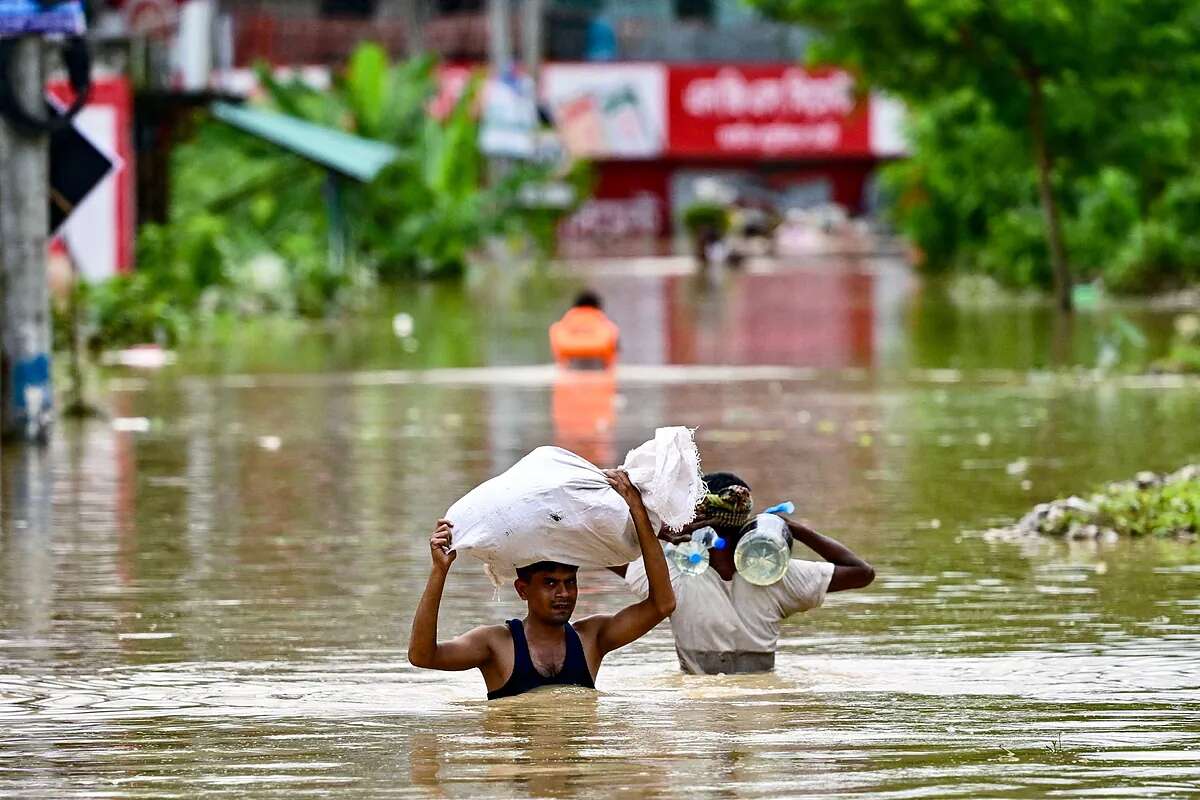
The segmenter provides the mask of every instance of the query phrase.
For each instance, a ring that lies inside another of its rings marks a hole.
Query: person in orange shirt
[[[556,444],[577,454],[596,464],[608,464],[613,462],[612,432],[615,421],[616,378],[611,366],[616,360],[619,331],[601,310],[599,296],[589,291],[579,295],[571,309],[550,328],[550,341],[554,357],[560,368],[553,384],[552,407]]]
[[[574,369],[606,369],[615,362],[618,351],[619,329],[602,311],[600,298],[593,291],[585,291],[578,296],[573,305],[559,321],[551,325],[549,333],[552,352],[557,363],[562,366]]]

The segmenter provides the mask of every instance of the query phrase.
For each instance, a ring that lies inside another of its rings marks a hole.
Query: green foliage
[[[362,216],[361,245],[374,258],[383,277],[390,278],[413,275],[421,277],[448,277],[464,272],[468,255],[499,222],[488,216],[494,202],[482,185],[486,162],[478,148],[478,124],[472,111],[479,84],[475,79],[445,120],[423,119],[418,140],[406,143],[412,152],[388,167],[365,191],[358,209]]]
[[[1191,481],[1144,489],[1129,487],[1110,495],[1105,495],[1100,507],[1101,519],[1120,534],[1133,536],[1149,534],[1159,536],[1177,535],[1181,533],[1200,534],[1200,481]]]
[[[1074,538],[1091,538],[1106,533],[1129,537],[1153,536],[1194,538],[1200,534],[1200,467],[1188,466],[1168,476],[1140,475],[1138,480],[1108,484],[1085,501],[1078,498],[1056,501],[1033,513],[1035,530],[1039,533]]]
[[[1139,489],[1136,485],[1122,484],[1097,496],[1097,514],[1089,514],[1078,511],[1068,515],[1065,523],[1094,524],[1116,531],[1119,535],[1136,537],[1145,535],[1166,536],[1200,533],[1200,481],[1185,481],[1165,485]]]
[[[136,273],[81,290],[93,347],[113,347],[152,341],[173,346],[207,321],[220,316],[240,318],[263,314],[329,316],[360,302],[377,280],[454,277],[465,272],[469,255],[488,236],[500,233],[530,236],[542,252],[553,251],[558,221],[568,209],[535,208],[518,202],[523,190],[554,178],[553,167],[523,165],[489,188],[475,111],[479,80],[475,79],[445,119],[433,119],[426,110],[436,91],[434,58],[423,56],[392,65],[382,47],[367,43],[358,48],[330,91],[320,91],[296,82],[277,82],[266,67],[258,71],[270,105],[278,111],[396,145],[403,154],[368,186],[347,186],[344,211],[351,224],[350,265],[345,271],[330,262],[327,175],[320,167],[215,121],[198,121],[193,138],[173,151],[171,219],[166,225],[145,225],[139,233]],[[590,189],[582,163],[567,176],[583,198]]]
[[[1200,314],[1183,314],[1176,318],[1174,335],[1166,359],[1156,365],[1161,370],[1173,372],[1200,374]]]
[[[687,207],[684,211],[682,217],[683,226],[694,236],[704,232],[709,232],[718,236],[722,236],[728,231],[730,224],[730,216],[727,208],[720,204],[708,202],[696,202]]]
[[[1077,211],[1067,222],[1067,238],[1077,262],[1090,268],[1103,269],[1105,264],[1113,259],[1115,247],[1128,237],[1141,218],[1142,210],[1139,203],[1139,187],[1136,178],[1125,170],[1115,167],[1103,167],[1098,175],[1085,178],[1079,184],[1080,195]]]
[[[1053,200],[1058,207],[1069,257],[1084,279],[1101,278],[1116,291],[1147,291],[1200,279],[1200,246],[1194,241],[1200,197],[1199,140],[1195,121],[1200,115],[1200,4],[1194,0],[1018,0],[1000,3],[982,0],[747,0],[769,15],[811,26],[823,34],[814,56],[856,69],[869,84],[903,98],[910,108],[911,159],[888,166],[884,178],[894,200],[893,221],[920,249],[926,271],[983,271],[1012,287],[1047,287],[1051,279],[1048,247],[1034,240],[1047,234],[1037,186],[1038,133],[1035,96],[1044,98],[1042,139],[1048,156]]]

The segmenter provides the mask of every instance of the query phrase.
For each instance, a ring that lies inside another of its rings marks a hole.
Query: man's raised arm
[[[420,600],[414,617],[408,652],[409,661],[413,666],[448,671],[458,671],[482,667],[491,657],[491,650],[485,628],[478,628],[445,643],[437,643],[437,625],[440,603],[447,575],[458,553],[450,551],[452,522],[441,518],[430,541],[432,566],[425,590]]]
[[[601,654],[623,647],[641,637],[674,611],[676,603],[669,572],[662,548],[652,528],[640,494],[623,470],[606,470],[605,474],[610,485],[619,493],[629,506],[641,550],[649,590],[647,599],[628,607],[614,615],[601,620],[596,639]]]
[[[874,582],[875,574],[872,566],[844,545],[830,537],[825,536],[798,522],[784,518],[795,539],[805,545],[827,561],[835,565],[828,589],[831,592],[862,588]]]

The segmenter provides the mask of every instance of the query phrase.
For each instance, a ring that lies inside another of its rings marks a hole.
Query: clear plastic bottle
[[[785,521],[775,514],[763,513],[745,528],[734,553],[735,567],[745,580],[755,585],[768,586],[779,581],[787,571],[791,555],[791,537]]]
[[[686,541],[678,545],[668,544],[663,548],[667,556],[681,573],[690,576],[700,575],[707,570],[709,562],[709,549],[723,549],[727,544],[712,527],[706,527],[692,533],[691,541]]]

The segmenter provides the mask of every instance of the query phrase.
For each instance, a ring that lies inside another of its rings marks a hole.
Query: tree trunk
[[[1073,281],[1065,250],[1058,211],[1051,180],[1053,160],[1046,141],[1044,96],[1041,77],[1035,73],[1028,73],[1026,79],[1030,89],[1030,129],[1038,178],[1038,189],[1045,221],[1048,246],[1053,273],[1056,302],[1061,311],[1072,312],[1072,293]]]

